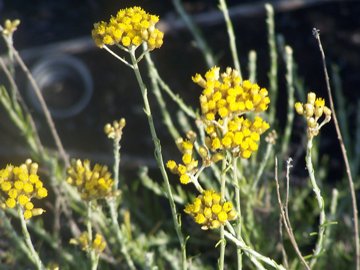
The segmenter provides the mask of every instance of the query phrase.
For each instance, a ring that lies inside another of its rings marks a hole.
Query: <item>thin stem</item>
[[[310,263],[310,269],[314,266],[316,262],[318,257],[323,249],[324,236],[325,230],[326,215],[325,214],[324,202],[320,189],[317,184],[316,181],[311,156],[311,152],[313,143],[312,138],[309,138],[308,140],[305,161],[306,159],[306,165],[309,175],[311,184],[317,200],[318,206],[320,210],[319,224],[319,228],[316,245],[314,250],[313,252],[313,256]]]
[[[172,0],[174,6],[177,12],[181,17],[183,21],[186,25],[192,34],[200,51],[201,51],[209,68],[214,66],[216,63],[214,59],[211,51],[202,34],[200,30],[187,13],[181,3],[181,0]]]
[[[256,81],[257,73],[256,75],[257,69],[256,61],[257,59],[257,55],[255,50],[251,50],[249,53],[248,58],[248,64],[249,80],[253,83],[257,82]]]
[[[157,74],[155,65],[151,59],[151,58],[150,54],[146,54],[145,57],[149,70],[149,77],[151,81],[152,87],[153,92],[156,98],[160,108],[164,123],[167,127],[173,139],[175,140],[180,137],[180,135],[172,120],[172,119],[168,110],[167,111],[166,103],[159,88],[159,86],[156,74]]]
[[[164,81],[160,76],[156,68],[151,71],[153,71],[152,75],[156,78],[158,82],[161,87],[169,96],[179,107],[184,113],[190,117],[190,118],[195,119],[197,118],[197,116],[194,110],[189,106],[185,104],[185,103],[178,94],[175,94],[171,89]],[[152,61],[150,57],[149,56],[149,60]]]
[[[26,75],[39,101],[40,105],[42,109],[54,140],[60,155],[64,162],[67,168],[70,164],[69,159],[65,151],[59,136],[55,127],[55,125],[45,101],[42,95],[41,89],[39,87],[37,83],[31,74],[31,73],[23,61],[17,50],[16,50],[13,46],[8,48],[13,51],[14,56],[16,60],[19,64],[23,71]]]
[[[36,266],[38,270],[44,270],[45,268],[38,254],[35,249],[31,240],[30,235],[27,228],[26,222],[24,218],[23,212],[20,206],[19,205],[17,209],[18,211],[18,216],[20,220],[22,230],[25,241],[28,248],[31,254],[33,261]]]
[[[238,168],[237,163],[238,159],[235,157],[232,158],[233,164],[232,163],[233,171],[233,180],[235,184],[235,194],[236,208],[238,216],[237,217],[236,232],[236,236],[239,240],[241,238],[242,218],[241,210],[240,189],[238,175]],[[237,269],[240,270],[242,269],[242,252],[240,248],[237,248]]]
[[[118,217],[117,212],[115,207],[115,203],[114,198],[110,198],[107,202],[110,210],[110,213],[112,225],[116,235],[116,237],[121,248],[121,252],[124,256],[128,266],[130,270],[136,270],[136,268],[127,248],[126,244],[127,242],[125,238],[124,240],[124,236],[119,225],[117,217]]]
[[[171,188],[167,173],[164,164],[162,154],[160,141],[157,135],[152,115],[150,106],[147,95],[147,90],[141,76],[135,54],[135,50],[133,48],[130,52],[131,59],[136,78],[138,82],[141,91],[144,104],[144,111],[147,117],[153,142],[155,147],[155,157],[157,164],[160,169],[163,178],[165,182],[166,190],[168,194],[168,198],[170,205],[172,216],[173,221],[178,238],[180,243],[181,249],[181,257],[182,255],[181,264],[182,262],[181,269],[187,269],[186,248],[186,242],[184,237],[181,231],[181,222],[178,218],[178,215]]]
[[[313,33],[318,43],[319,48],[321,53],[325,78],[329,100],[332,113],[332,117],[336,130],[337,135],[341,149],[345,164],[349,185],[351,195],[353,212],[354,231],[354,235],[356,258],[356,270],[360,270],[360,247],[359,238],[358,217],[358,212],[356,195],[355,190],[354,183],[351,172],[349,161],[347,155],[345,146],[343,141],[336,114],[333,100],[331,90],[329,77],[328,72],[326,67],[326,63],[324,51],[321,42],[319,32],[317,29],[313,29]]]
[[[91,264],[91,268],[92,270],[96,270],[97,268],[99,256],[96,256],[95,251],[92,247],[93,240],[92,223],[91,224],[92,218],[92,203],[90,200],[87,204],[87,219],[86,224],[87,228],[88,240],[88,253],[90,256]]]
[[[282,201],[280,193],[280,187],[278,177],[278,161],[276,157],[275,158],[275,173],[276,189],[278,202],[280,210],[280,215],[282,222],[283,222],[291,243],[297,255],[304,266],[307,270],[308,270],[312,269],[310,267],[303,256],[299,248],[295,238],[288,214],[288,203],[289,185],[289,181],[290,175],[289,175],[291,164],[290,165],[291,159],[288,160],[287,165],[287,175],[286,194],[285,205]],[[286,255],[285,251],[284,254]]]
[[[248,246],[245,243],[242,239],[238,239],[233,235],[227,231],[224,231],[224,236],[231,241],[238,247],[242,249],[247,255],[247,256],[251,257],[252,256],[258,260],[259,260],[276,269],[281,270],[286,270],[282,265],[278,264],[273,260],[259,253]]]
[[[276,106],[277,100],[278,85],[277,72],[277,53],[276,46],[275,31],[274,14],[274,10],[271,4],[265,4],[266,14],[267,12],[267,18],[266,23],[267,21],[268,42],[270,54],[270,70],[268,74],[270,85],[270,94],[271,102],[269,114],[269,122],[273,124],[275,117]]]
[[[272,143],[268,143],[265,153],[265,155],[261,162],[258,171],[257,169],[257,173],[255,179],[251,188],[253,190],[255,190],[258,185],[259,182],[266,166],[270,157],[270,155],[274,145]]]
[[[120,157],[120,139],[122,138],[114,138],[113,141],[113,147],[114,163],[113,167],[114,175],[114,182],[113,189],[116,190],[119,188],[119,175]]]
[[[225,255],[226,241],[224,235],[225,230],[223,224],[220,228],[220,254],[218,262],[218,268],[219,270],[223,270],[224,268],[224,259]],[[222,161],[222,168],[220,178],[220,184],[221,202],[224,202],[225,200],[226,178],[226,159],[225,157]]]
[[[133,69],[133,66],[124,59],[123,58],[119,56],[105,45],[102,47],[107,51],[113,56],[117,59],[119,60],[127,66]]]
[[[294,95],[295,87],[294,89],[293,60],[293,52],[291,47],[287,46],[285,46],[285,50],[286,72],[286,77],[288,97],[288,101],[287,120],[286,124],[283,139],[282,141],[281,152],[282,155],[284,158],[287,151],[289,146],[289,142],[292,132],[292,128],[294,116]]]
[[[225,0],[219,0],[220,8],[224,16],[225,21],[230,45],[230,49],[232,56],[235,69],[239,71],[239,74],[241,80],[242,78],[240,64],[237,51],[236,43],[236,39],[232,23],[230,19],[230,18],[226,2]]]

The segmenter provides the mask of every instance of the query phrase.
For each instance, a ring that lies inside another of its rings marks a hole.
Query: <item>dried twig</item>
[[[357,202],[354,184],[352,176],[349,162],[340,129],[336,114],[333,100],[331,90],[329,77],[326,65],[325,55],[322,46],[320,38],[319,30],[315,28],[313,30],[313,34],[318,43],[319,48],[321,53],[324,73],[331,111],[332,111],[332,119],[333,119],[336,131],[345,165],[348,178],[350,191],[351,195],[353,212],[354,232],[355,247],[356,257],[356,270],[360,270],[360,247],[359,240],[358,219],[358,215]]]
[[[285,205],[282,201],[280,193],[280,189],[278,177],[278,161],[276,157],[275,158],[275,174],[276,188],[278,201],[280,210],[280,214],[284,225],[290,239],[291,243],[293,246],[300,260],[303,264],[307,270],[308,270],[312,269],[310,267],[301,253],[295,238],[289,218],[288,213],[288,203],[289,183],[289,172],[291,167],[292,167],[291,163],[292,159],[290,158],[288,159],[287,164],[287,173],[286,177],[287,181],[287,187]]]

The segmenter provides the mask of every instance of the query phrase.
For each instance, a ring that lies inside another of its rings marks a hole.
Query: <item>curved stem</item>
[[[118,216],[116,211],[114,198],[112,198],[107,201],[110,209],[110,213],[112,225],[114,230],[116,234],[116,237],[120,246],[121,246],[121,252],[124,256],[128,266],[130,270],[136,270],[134,263],[128,251],[125,240],[117,219]]]
[[[235,184],[235,190],[236,210],[238,215],[237,217],[236,232],[236,236],[239,240],[241,237],[242,219],[241,210],[240,189],[238,177],[238,169],[237,162],[238,158],[234,157],[232,158],[233,164],[233,180]],[[237,248],[237,269],[240,270],[242,269],[242,252],[240,248]]]
[[[240,78],[242,79],[240,64],[237,51],[236,44],[236,40],[234,31],[232,23],[230,19],[230,18],[226,2],[225,0],[219,0],[220,8],[224,16],[225,21],[229,39],[230,44],[230,48],[234,64],[236,70],[238,70]]]
[[[142,79],[135,54],[135,48],[130,49],[130,54],[134,72],[139,85],[141,91],[144,104],[144,111],[147,117],[153,142],[155,147],[155,157],[157,164],[160,169],[163,178],[165,182],[166,191],[168,195],[172,216],[173,221],[175,228],[180,244],[181,248],[182,264],[181,269],[187,269],[186,250],[186,242],[184,237],[181,231],[181,222],[179,218],[178,220],[178,215],[171,188],[167,173],[164,164],[162,154],[160,141],[157,135],[152,115],[150,106],[147,95],[147,89]]]
[[[227,231],[224,231],[224,233],[225,237],[231,241],[239,248],[240,248],[250,257],[252,256],[258,260],[263,262],[272,267],[279,270],[286,270],[282,265],[278,264],[273,260],[259,253],[248,246],[245,243],[242,239],[238,239],[233,235]]]
[[[306,165],[309,175],[312,187],[315,194],[316,198],[320,211],[318,236],[315,248],[312,259],[310,263],[310,268],[313,268],[317,260],[317,258],[320,254],[323,248],[326,218],[324,206],[324,202],[320,189],[317,184],[315,179],[314,170],[311,158],[312,140],[312,138],[309,138],[307,145],[306,158],[305,156],[306,161]]]
[[[360,270],[360,250],[359,233],[358,214],[357,201],[355,189],[350,166],[342,136],[337,118],[331,91],[329,76],[327,71],[324,51],[321,43],[319,31],[316,29],[314,29],[313,33],[318,43],[319,48],[321,53],[326,83],[329,100],[330,106],[332,113],[332,119],[333,119],[342,154],[343,156],[347,174],[351,196],[353,212],[354,234],[355,247],[356,259],[356,270]]]
[[[224,259],[225,255],[226,241],[224,236],[224,232],[225,230],[223,224],[220,228],[220,255],[218,263],[218,268],[219,270],[223,270],[224,268]],[[220,178],[221,188],[220,186],[221,194],[221,202],[223,203],[225,200],[226,177],[226,159],[225,157],[222,161],[222,168]]]
[[[24,218],[23,212],[20,206],[19,205],[17,209],[18,211],[18,216],[20,220],[22,230],[25,241],[28,248],[31,254],[33,261],[36,266],[38,270],[44,270],[45,268],[38,254],[35,249],[31,240],[30,235],[27,228],[26,222]]]

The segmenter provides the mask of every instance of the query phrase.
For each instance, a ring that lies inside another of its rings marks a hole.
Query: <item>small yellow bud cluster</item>
[[[104,131],[108,138],[112,139],[116,139],[120,140],[122,136],[122,131],[126,124],[126,122],[124,118],[122,118],[118,121],[113,121],[113,124],[107,123],[104,127]]]
[[[230,221],[236,219],[237,213],[233,208],[232,202],[221,202],[221,196],[217,193],[212,190],[205,190],[202,194],[195,198],[192,204],[187,204],[184,210],[184,212],[192,216],[195,222],[201,225],[203,230],[220,228],[219,227],[225,224],[226,221]]]
[[[237,70],[227,68],[225,72],[221,74],[219,67],[214,67],[206,72],[204,79],[200,74],[196,74],[192,79],[196,83],[204,89],[200,97],[200,102],[202,117],[207,135],[206,143],[208,148],[212,151],[217,152],[228,150],[232,152],[234,156],[238,156],[248,159],[254,151],[257,151],[260,139],[260,135],[269,128],[269,124],[260,117],[256,116],[253,121],[246,119],[241,115],[251,112],[259,113],[266,110],[270,101],[267,90],[247,80],[242,81]]]
[[[23,211],[25,219],[29,219],[33,216],[41,215],[45,210],[38,208],[34,208],[34,204],[30,201],[34,198],[39,199],[47,197],[48,193],[47,189],[43,186],[43,182],[39,178],[38,173],[38,164],[33,162],[29,159],[25,160],[27,161],[19,166],[7,165],[5,169],[0,170],[0,189],[1,187],[0,199],[2,202],[4,208],[13,208],[17,205],[21,207]]]
[[[73,160],[71,167],[67,171],[68,175],[67,182],[72,185],[77,187],[82,199],[88,201],[99,199],[109,196],[112,190],[113,180],[107,166],[103,166],[98,164],[95,164],[94,168],[91,168],[89,159],[82,162],[81,160]]]
[[[102,21],[94,24],[94,28],[92,31],[92,36],[97,46],[102,47],[105,45],[112,45],[117,44],[128,48],[132,46],[140,46],[143,42],[147,43],[149,49],[152,50],[156,48],[160,48],[163,43],[163,39],[164,33],[154,27],[159,20],[158,16],[147,13],[140,7],[133,7],[119,10],[115,17],[111,17],[110,22],[104,22]]]
[[[166,164],[167,167],[172,173],[177,174],[180,176],[180,180],[181,184],[187,184],[191,182],[191,177],[189,176],[193,174],[197,171],[198,161],[194,159],[193,155],[194,153],[194,146],[193,141],[189,140],[184,140],[180,137],[176,142],[178,148],[183,155],[182,156],[182,163],[177,164],[174,160],[169,160]]]
[[[4,24],[2,31],[3,35],[8,36],[8,37],[13,35],[13,34],[17,29],[20,23],[20,20],[18,19],[16,19],[12,21],[7,19]]]
[[[260,117],[256,116],[253,121],[240,117],[235,116],[227,122],[227,126],[226,127],[227,131],[222,137],[218,136],[217,127],[213,124],[209,124],[206,129],[207,134],[210,135],[206,139],[206,144],[212,151],[216,151],[226,149],[231,151],[234,156],[239,156],[246,159],[250,157],[252,153],[258,150],[260,139],[260,135],[264,133],[270,127],[269,124]],[[223,125],[223,120],[221,119],[216,123]]]
[[[70,244],[79,245],[81,246],[82,250],[86,251],[93,250],[97,253],[101,253],[106,247],[106,243],[104,240],[103,236],[100,234],[96,233],[95,237],[92,242],[91,247],[89,244],[89,239],[88,234],[87,232],[83,232],[78,238],[74,239],[74,238],[70,240]]]
[[[307,103],[303,104],[299,102],[295,102],[295,109],[298,114],[302,115],[306,118],[308,129],[308,136],[311,138],[318,135],[321,127],[327,123],[331,120],[331,111],[326,105],[325,107],[325,102],[323,98],[316,98],[316,93],[310,92],[307,96]],[[319,119],[324,115],[324,119],[319,123]]]

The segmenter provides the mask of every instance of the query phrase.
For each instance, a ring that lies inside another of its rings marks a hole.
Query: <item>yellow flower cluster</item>
[[[108,138],[113,139],[120,139],[122,136],[122,131],[126,124],[126,120],[123,118],[122,118],[118,121],[113,121],[113,123],[112,124],[108,123],[104,126],[104,131]]]
[[[180,182],[183,184],[187,184],[191,182],[191,180],[190,175],[191,175],[197,170],[198,162],[199,161],[195,160],[193,156],[194,148],[193,142],[189,140],[183,140],[181,137],[178,141],[177,139],[177,145],[180,151],[183,155],[182,156],[182,161],[183,163],[178,164],[173,160],[169,160],[166,165],[170,170],[172,173],[177,174],[180,176]]]
[[[233,208],[232,202],[221,202],[221,195],[212,190],[205,190],[202,194],[195,198],[192,204],[188,204],[185,208],[185,212],[193,217],[195,222],[201,225],[203,230],[220,228],[220,226],[225,224],[226,221],[230,221],[236,219],[237,213]]]
[[[206,142],[209,149],[213,151],[229,150],[236,156],[240,156],[243,158],[249,158],[253,152],[257,150],[261,134],[265,132],[270,127],[268,123],[258,116],[252,121],[241,116],[247,113],[252,112],[258,113],[266,110],[270,101],[267,90],[247,80],[242,81],[237,70],[227,68],[225,72],[221,74],[219,67],[214,67],[206,72],[204,79],[200,74],[196,74],[192,79],[196,83],[204,89],[200,97],[200,102],[202,118],[203,119],[208,137]]]
[[[211,121],[218,119],[219,117],[223,119],[231,115],[241,115],[249,111],[261,112],[266,110],[270,101],[268,96],[268,92],[265,88],[261,88],[256,84],[252,84],[249,80],[242,81],[237,70],[227,68],[225,72],[220,75],[220,68],[216,67],[212,67],[205,75],[205,79],[199,74],[197,74],[192,78],[194,82],[204,89],[200,98],[201,113],[205,118],[206,120]]]
[[[96,233],[95,237],[92,242],[91,247],[89,244],[89,239],[88,234],[87,232],[83,232],[77,239],[72,239],[70,240],[70,244],[79,245],[81,246],[82,250],[86,251],[93,250],[97,253],[101,253],[106,247],[106,243],[104,240],[103,236],[100,234]]]
[[[105,45],[112,45],[117,44],[128,48],[132,46],[138,46],[145,42],[147,43],[149,49],[152,50],[156,48],[160,48],[163,43],[163,39],[164,33],[154,27],[159,20],[158,16],[147,13],[140,7],[132,7],[119,10],[115,17],[111,17],[109,22],[102,21],[94,24],[94,28],[92,31],[92,36],[97,46],[102,47]]]
[[[240,117],[235,116],[227,122],[226,129],[227,131],[220,137],[216,124],[211,123],[207,127],[205,132],[209,135],[206,139],[206,143],[209,148],[213,151],[222,150],[224,149],[231,150],[234,156],[240,156],[246,159],[250,157],[252,153],[258,150],[260,139],[260,135],[264,133],[270,127],[269,124],[260,117],[256,116],[253,121]],[[223,120],[219,120],[217,124],[224,125]]]
[[[67,182],[72,185],[77,187],[82,199],[89,201],[98,199],[103,198],[111,194],[113,184],[113,180],[107,166],[103,166],[98,164],[95,164],[94,168],[91,168],[89,159],[82,162],[81,160],[73,160],[71,167],[67,171],[68,175]]]
[[[19,166],[7,165],[5,169],[0,170],[0,178],[1,198],[4,208],[13,208],[17,205],[21,207],[23,211],[25,219],[29,219],[33,216],[40,215],[46,210],[39,208],[34,208],[33,202],[31,201],[33,198],[40,199],[47,197],[48,193],[47,189],[43,186],[43,182],[39,178],[38,173],[38,164],[33,162],[29,159],[25,160],[27,161]]]
[[[331,120],[331,110],[326,106],[323,98],[316,98],[316,93],[310,92],[307,96],[307,102],[304,104],[297,102],[295,104],[295,109],[298,114],[302,115],[306,118],[308,129],[308,136],[311,138],[318,135],[321,127],[327,123]],[[319,124],[318,120],[323,116],[325,116],[323,120]]]

